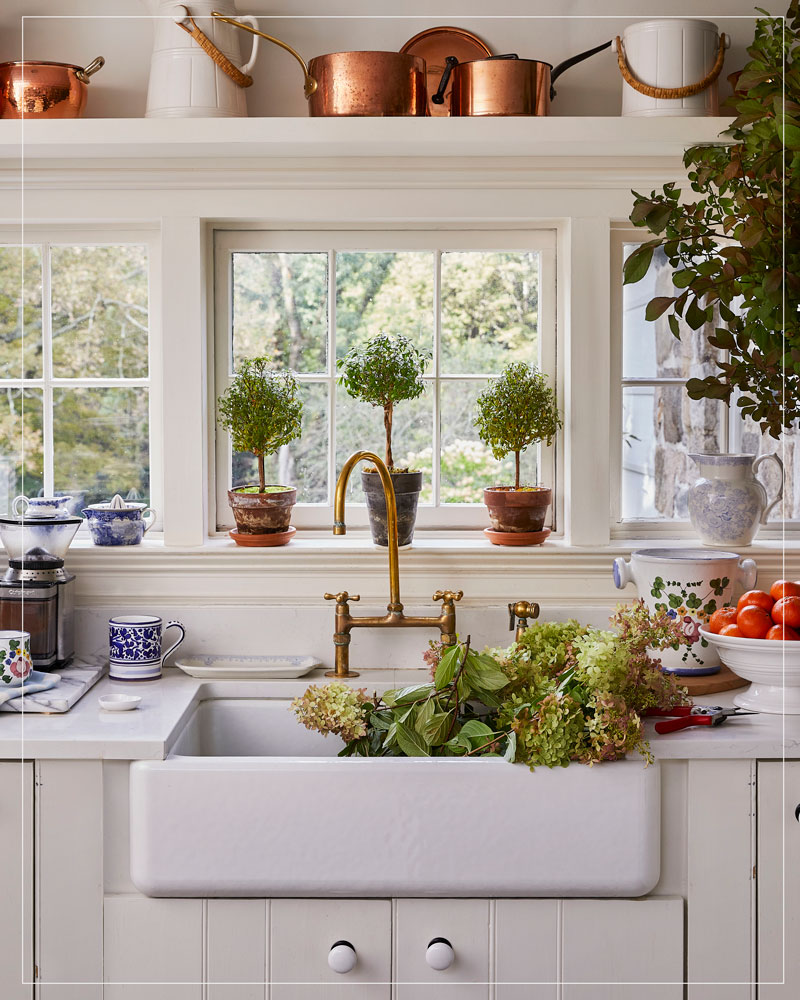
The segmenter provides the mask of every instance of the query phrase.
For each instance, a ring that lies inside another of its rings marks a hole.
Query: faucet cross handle
[[[338,605],[345,604],[349,601],[360,602],[360,595],[356,594],[350,594],[346,591],[343,591],[336,594],[326,593],[324,595],[324,600],[335,600]]]
[[[437,590],[434,594],[432,598],[433,601],[437,601],[442,600],[445,605],[460,601],[463,596],[463,591],[460,590],[456,592],[449,590]]]

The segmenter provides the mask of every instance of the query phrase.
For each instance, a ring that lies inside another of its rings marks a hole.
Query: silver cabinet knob
[[[347,941],[337,941],[332,946],[328,955],[328,964],[331,969],[338,974],[346,974],[352,971],[357,964],[357,954],[353,945]]]
[[[426,950],[426,961],[429,967],[436,971],[443,971],[451,967],[455,959],[455,952],[450,942],[444,938],[438,937],[431,940]]]

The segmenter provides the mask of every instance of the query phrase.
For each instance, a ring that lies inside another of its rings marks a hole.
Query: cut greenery
[[[727,132],[728,142],[689,147],[683,158],[696,200],[682,203],[680,190],[672,182],[648,197],[636,193],[630,221],[657,236],[639,247],[625,261],[624,283],[639,282],[647,273],[656,250],[662,250],[673,270],[674,295],[654,297],[646,306],[646,320],[654,321],[666,313],[673,336],[680,338],[679,317],[695,330],[712,323],[716,324],[709,344],[729,355],[718,363],[719,373],[687,381],[689,397],[732,401],[776,439],[800,417],[800,211],[800,63],[800,15],[797,0],[792,1],[785,19],[766,16],[758,19],[748,64],[740,74],[733,74],[734,92],[727,105],[737,116]]]
[[[491,756],[535,766],[566,766],[572,761],[590,763],[618,759],[634,749],[650,760],[649,749],[644,738],[640,714],[650,707],[668,708],[686,701],[685,691],[647,653],[648,648],[665,648],[680,639],[678,627],[666,614],[650,617],[643,602],[619,609],[612,620],[615,630],[601,630],[576,623],[535,623],[508,649],[475,653],[468,641],[448,648],[435,644],[425,658],[432,666],[433,682],[372,695],[337,681],[323,686],[312,685],[291,704],[300,722],[311,730],[339,735],[346,743],[339,756]]]

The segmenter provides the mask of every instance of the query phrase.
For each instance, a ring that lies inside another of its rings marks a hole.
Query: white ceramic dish
[[[252,655],[234,656],[210,655],[183,656],[175,661],[175,665],[191,676],[198,678],[219,678],[238,679],[297,678],[320,666],[322,662],[311,656],[270,656]]]
[[[718,635],[701,628],[700,634],[716,648],[720,658],[733,672],[751,682],[750,688],[734,696],[734,703],[743,708],[771,714],[800,715],[800,642],[742,638]]]
[[[101,710],[113,712],[129,711],[137,708],[142,700],[140,696],[117,693],[100,696],[98,700]]]

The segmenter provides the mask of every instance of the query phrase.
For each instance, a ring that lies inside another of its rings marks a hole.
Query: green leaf
[[[416,709],[414,723],[414,727],[417,732],[424,735],[425,731],[425,727],[436,711],[436,706],[433,697],[427,701],[423,703]]]
[[[483,740],[492,736],[495,731],[485,724],[475,719],[473,719],[466,722],[461,728],[459,732],[459,736],[472,740],[476,738]]]
[[[644,243],[629,255],[625,262],[623,270],[623,284],[630,284],[635,283],[642,279],[648,271],[651,263],[655,247],[655,243]]]
[[[408,756],[430,756],[428,749],[428,745],[418,733],[402,724],[398,724],[397,729],[397,741],[402,752]]]
[[[410,686],[387,693],[392,695],[393,700],[391,704],[397,706],[405,706],[413,703],[432,693],[434,689],[434,685],[429,683],[427,684]],[[384,694],[383,699],[385,703],[390,704]]]
[[[646,321],[654,321],[659,318],[662,314],[668,310],[676,300],[675,296],[666,297],[663,296],[654,298],[647,303],[645,314]]]
[[[435,686],[438,691],[450,684],[458,668],[463,652],[463,648],[459,643],[446,650],[442,656],[435,673]]]
[[[512,731],[507,734],[507,739],[506,748],[502,758],[511,763],[515,761],[517,740],[515,732]]]
[[[428,721],[422,734],[429,745],[436,746],[443,744],[446,740],[448,736],[452,722],[453,713],[451,712],[438,712],[432,715]]]

